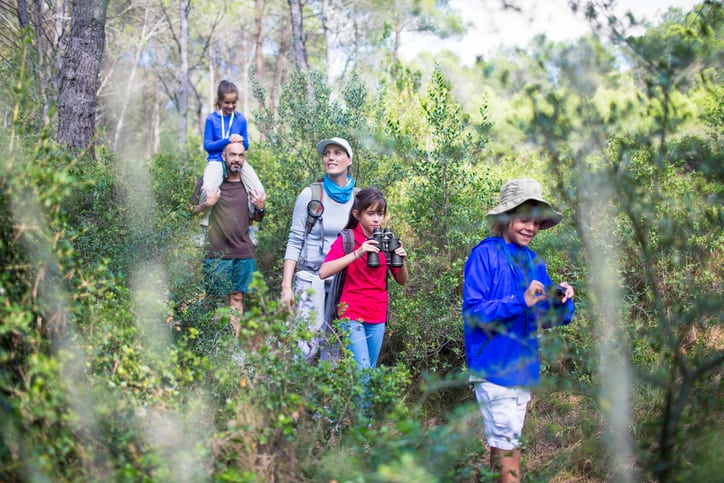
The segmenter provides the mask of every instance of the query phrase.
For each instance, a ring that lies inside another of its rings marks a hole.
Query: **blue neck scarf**
[[[347,182],[344,187],[340,187],[335,183],[325,174],[323,181],[323,185],[324,189],[334,201],[343,204],[349,201],[352,195],[355,183],[353,179],[347,174]]]

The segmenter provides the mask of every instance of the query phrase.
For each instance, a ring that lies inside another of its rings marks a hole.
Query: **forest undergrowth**
[[[716,481],[722,456],[722,405],[724,240],[721,65],[709,47],[721,44],[721,11],[714,9],[713,28],[674,28],[692,18],[684,16],[636,38],[618,39],[633,68],[617,70],[610,50],[593,37],[574,45],[543,43],[521,57],[528,80],[522,83],[508,59],[489,60],[481,81],[482,102],[470,109],[455,100],[451,83],[438,65],[422,87],[418,71],[395,64],[382,74],[374,91],[355,73],[334,93],[321,73],[297,71],[284,84],[275,110],[259,85],[253,89],[260,106],[253,119],[264,136],[248,154],[270,194],[265,221],[259,226],[258,265],[238,340],[230,334],[228,309],[204,295],[200,253],[191,243],[198,224],[188,211],[188,198],[205,161],[196,138],[186,147],[139,160],[100,146],[92,156],[63,149],[53,142],[50,125],[38,126],[22,115],[0,137],[8,148],[0,178],[0,439],[0,481],[351,481],[492,482],[479,413],[467,380],[460,314],[463,264],[471,248],[487,234],[484,219],[505,180],[533,176],[564,216],[564,223],[537,236],[533,248],[545,259],[554,280],[568,280],[577,290],[574,322],[541,335],[542,384],[534,389],[523,437],[525,481]],[[322,172],[313,141],[333,136],[349,138],[355,153],[352,175],[359,186],[377,186],[388,196],[389,224],[407,247],[410,283],[390,288],[390,317],[379,369],[370,372],[373,401],[364,415],[355,404],[363,390],[349,354],[336,364],[302,362],[295,341],[310,335],[294,313],[278,304],[283,253],[295,196]],[[33,80],[20,76],[15,112],[32,111]],[[576,73],[566,61],[573,52],[596,57],[590,71]],[[673,46],[665,63],[658,45],[663,38]]]

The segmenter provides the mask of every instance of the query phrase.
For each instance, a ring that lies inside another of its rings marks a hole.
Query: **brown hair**
[[[502,237],[505,230],[509,224],[512,219],[508,216],[504,214],[489,218],[489,224],[490,234],[495,237]]]
[[[225,96],[229,94],[235,94],[238,99],[239,94],[237,86],[232,82],[226,80],[222,80],[219,84],[217,88],[217,97],[215,105],[217,110],[221,108],[221,104]]]
[[[523,218],[532,216],[539,219],[543,212],[542,208],[547,208],[546,204],[533,200],[528,200],[512,209],[503,213],[489,217],[488,219],[491,236],[502,237],[505,231],[514,218]]]
[[[371,206],[376,206],[382,211],[386,212],[386,200],[380,189],[372,187],[361,189],[356,195],[349,216],[347,224],[344,228],[353,229],[358,225],[358,221],[352,211],[357,210],[358,215]]]

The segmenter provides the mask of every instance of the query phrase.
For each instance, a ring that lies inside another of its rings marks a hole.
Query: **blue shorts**
[[[233,292],[248,293],[253,274],[256,270],[256,261],[254,258],[234,259],[219,259],[205,258],[203,267],[204,271],[205,286],[207,294],[211,296],[227,296]]]

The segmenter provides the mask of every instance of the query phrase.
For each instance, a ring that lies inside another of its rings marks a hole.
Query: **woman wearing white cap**
[[[307,320],[311,332],[318,332],[322,329],[324,317],[325,297],[333,279],[321,280],[317,274],[326,254],[338,235],[345,228],[354,199],[355,183],[349,173],[353,157],[353,151],[348,141],[338,136],[318,142],[316,147],[322,158],[325,175],[321,181],[303,189],[296,199],[283,266],[283,274],[280,303],[291,306],[294,302],[296,293],[299,297],[298,314]],[[298,341],[304,359],[311,361],[317,353],[320,338],[315,337],[311,340]],[[315,316],[314,320],[308,320],[313,309]],[[322,209],[318,207],[317,201],[321,202]],[[314,289],[312,294],[308,293],[310,288]]]
[[[467,364],[483,418],[487,443],[490,448],[490,466],[500,473],[499,482],[520,481],[520,438],[530,397],[529,388],[538,384],[540,365],[537,329],[569,324],[574,313],[573,288],[566,282],[554,285],[541,258],[527,246],[539,231],[556,226],[562,218],[542,196],[540,185],[533,179],[514,179],[501,188],[500,203],[487,214],[493,236],[482,240],[471,252],[464,267],[463,315]]]

